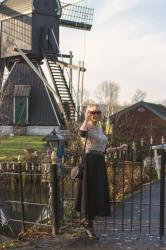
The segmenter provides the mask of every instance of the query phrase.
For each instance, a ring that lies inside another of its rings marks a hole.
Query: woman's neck
[[[91,121],[89,123],[90,126],[95,127],[99,125],[99,122],[95,122]]]

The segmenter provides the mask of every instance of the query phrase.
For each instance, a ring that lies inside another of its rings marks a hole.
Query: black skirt
[[[105,161],[104,154],[87,153],[85,156],[85,162],[84,175],[83,179],[78,181],[77,192],[77,194],[75,206],[75,210],[81,212],[81,214],[90,218],[90,217],[101,216],[110,216],[111,214],[110,209],[110,205],[109,188],[107,174],[105,163]]]

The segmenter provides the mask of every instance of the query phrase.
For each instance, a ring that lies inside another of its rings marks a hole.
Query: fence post
[[[22,167],[21,163],[20,156],[18,156],[18,164],[19,178],[20,194],[21,210],[22,227],[22,231],[24,234],[25,230],[25,217],[24,202],[23,188],[22,175]]]
[[[165,195],[165,170],[166,156],[165,151],[166,150],[162,149],[161,156],[161,162],[160,179],[160,238],[161,240],[163,235],[164,237],[164,218],[165,220],[164,215],[165,217],[164,211],[165,199],[164,201]]]
[[[52,216],[52,233],[53,235],[57,235],[59,232],[59,202],[58,185],[57,171],[56,158],[56,154],[54,150],[51,155],[51,178],[52,190],[51,194]]]

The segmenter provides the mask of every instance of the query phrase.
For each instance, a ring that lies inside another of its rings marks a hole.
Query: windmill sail
[[[62,7],[62,14],[60,20],[60,25],[63,26],[71,28],[80,29],[89,31],[91,29],[92,25],[94,10],[94,9],[81,6],[78,5],[61,3]]]

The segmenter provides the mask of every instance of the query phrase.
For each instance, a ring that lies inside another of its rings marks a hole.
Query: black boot
[[[81,220],[81,227],[82,225],[86,233],[90,239],[98,239],[98,238],[95,233],[93,227],[93,223],[89,222],[87,223],[85,219]]]

